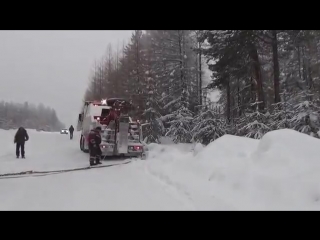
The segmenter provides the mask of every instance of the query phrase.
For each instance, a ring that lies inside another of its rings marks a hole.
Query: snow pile
[[[147,164],[147,170],[154,176],[165,183],[174,187],[194,204],[194,209],[225,210],[320,210],[320,140],[295,131],[285,129],[267,133],[261,140],[257,140],[241,137],[226,135],[213,142],[203,149],[197,149],[195,153],[173,146],[152,145],[151,157]]]
[[[292,130],[285,129],[268,133],[261,140],[255,152],[251,156],[255,161],[253,168],[254,177],[252,183],[256,190],[255,197],[266,203],[274,202],[277,209],[320,210],[320,158],[320,140]]]

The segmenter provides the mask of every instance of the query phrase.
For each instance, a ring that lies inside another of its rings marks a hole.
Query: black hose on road
[[[87,170],[95,168],[103,168],[110,167],[114,166],[127,164],[133,161],[128,161],[126,162],[119,163],[113,164],[103,165],[91,166],[79,168],[69,169],[58,170],[44,171],[32,171],[34,170],[20,172],[16,173],[12,173],[0,174],[0,179],[20,178],[27,177],[34,177],[45,176],[54,174],[58,174],[63,173],[75,171]]]

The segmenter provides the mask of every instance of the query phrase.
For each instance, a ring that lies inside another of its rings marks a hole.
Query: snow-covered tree
[[[210,109],[204,109],[194,120],[194,126],[191,132],[193,137],[192,136],[192,141],[199,142],[206,145],[213,141],[222,136],[226,133],[226,124],[224,120],[221,116],[217,114],[217,112]]]
[[[303,100],[297,104],[293,106],[293,115],[290,121],[291,126],[293,129],[298,131],[315,137],[319,137],[318,133],[320,129],[320,109],[316,102],[307,100],[310,96],[305,92],[301,94],[304,95],[304,102]]]
[[[272,130],[269,126],[270,124],[270,114],[269,112],[265,113],[258,112],[258,108],[256,111],[250,112],[245,114],[241,119],[238,126],[238,133],[237,135],[249,137],[249,138],[260,139],[268,132]],[[257,105],[259,104],[254,104]]]
[[[167,132],[166,131],[166,136],[168,136],[172,138],[175,143],[190,143],[192,139],[192,135],[191,130],[192,132],[193,118],[193,114],[189,109],[183,107],[172,113],[167,115],[163,118],[162,119],[170,125],[170,126]]]
[[[143,53],[144,57],[144,60],[142,64],[143,69],[144,73],[144,87],[146,92],[147,98],[143,115],[148,123],[146,134],[146,139],[145,137],[147,143],[153,142],[160,143],[160,137],[165,133],[165,129],[163,123],[160,119],[161,115],[159,111],[161,110],[159,102],[159,94],[156,87],[155,78],[155,71],[153,67],[153,63],[155,59],[155,52],[152,47],[152,43],[151,38],[152,36],[149,31],[145,34],[144,42],[144,46],[145,48]]]

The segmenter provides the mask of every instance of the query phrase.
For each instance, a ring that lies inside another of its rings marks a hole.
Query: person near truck
[[[90,157],[89,160],[90,166],[96,165],[98,164],[102,164],[100,160],[101,160],[101,158],[102,152],[100,148],[101,140],[101,136],[100,131],[101,133],[101,126],[100,128],[99,126],[94,129],[91,130],[88,137],[89,147],[89,153]]]

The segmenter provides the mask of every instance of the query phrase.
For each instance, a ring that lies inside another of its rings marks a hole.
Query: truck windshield
[[[105,117],[108,116],[108,115],[110,111],[110,109],[102,109],[101,112],[101,117]]]

